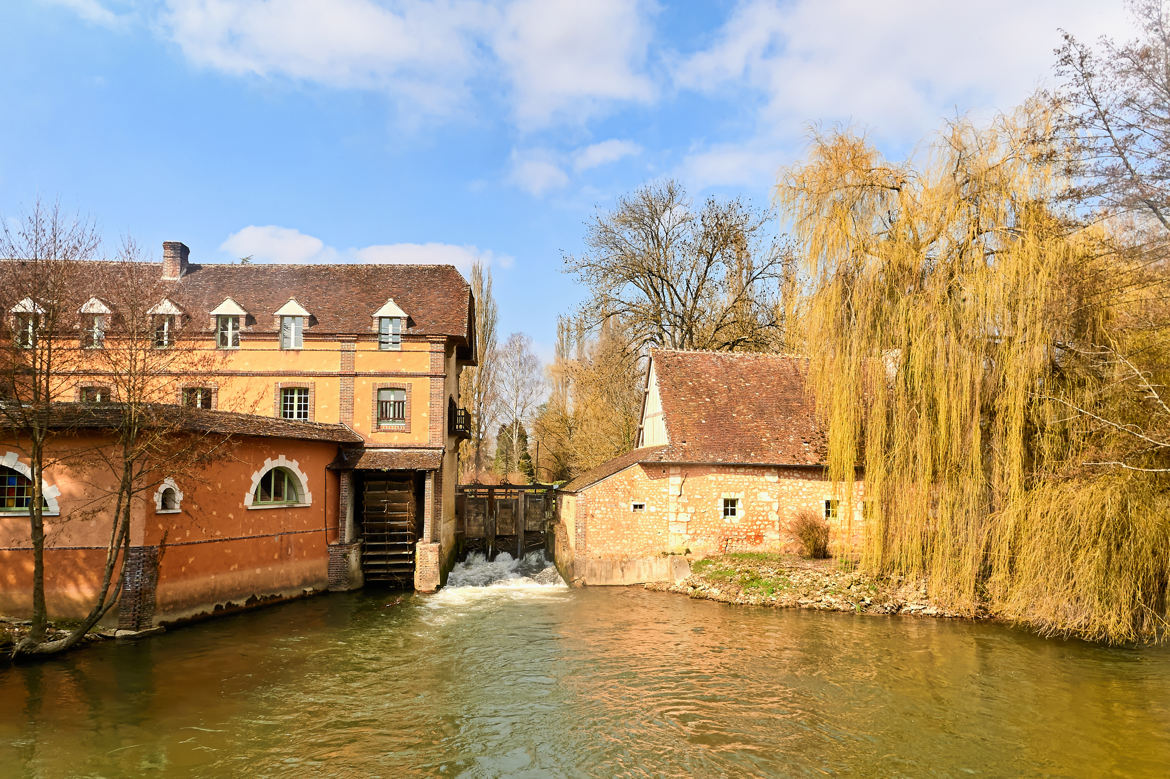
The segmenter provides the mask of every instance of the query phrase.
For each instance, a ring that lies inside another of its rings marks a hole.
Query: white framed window
[[[36,346],[39,327],[39,315],[32,313],[16,313],[14,317],[14,340],[17,347],[23,349],[30,349]]]
[[[185,387],[182,391],[182,399],[183,405],[190,408],[203,409],[211,409],[213,406],[213,393],[211,388],[203,387]]]
[[[824,517],[827,519],[834,519],[838,517],[839,513],[839,501],[835,499],[826,499],[824,502]]]
[[[94,404],[111,402],[111,394],[109,388],[104,386],[82,386],[79,391],[79,399],[81,403],[87,403]]]
[[[82,349],[100,349],[104,347],[104,342],[107,326],[107,316],[103,314],[83,314]]]
[[[403,321],[401,317],[381,317],[379,320],[379,349],[384,350],[401,350],[402,325]]]
[[[377,425],[383,425],[406,424],[406,393],[404,389],[385,388],[378,390],[377,401]]]
[[[297,462],[282,455],[275,458],[266,459],[262,467],[252,474],[251,485],[244,497],[244,507],[249,510],[277,508],[292,506],[311,506],[312,500],[308,478]]]
[[[240,317],[233,315],[216,315],[217,349],[238,349],[240,340]]]
[[[281,316],[281,349],[290,350],[297,350],[303,348],[304,317],[300,316]]]
[[[281,400],[280,405],[282,418],[293,420],[306,421],[310,420],[310,390],[306,387],[281,388]]]
[[[631,503],[630,510],[633,512],[640,512],[645,511],[646,507],[646,503],[642,501],[636,501]]]
[[[176,316],[171,314],[158,314],[153,315],[154,337],[154,347],[162,349],[173,347],[175,340]]]
[[[734,519],[740,517],[740,499],[737,497],[724,497],[722,500],[722,515],[724,519]]]
[[[160,514],[177,513],[181,512],[181,505],[184,495],[175,482],[172,477],[166,477],[160,484],[154,495],[155,512]]]

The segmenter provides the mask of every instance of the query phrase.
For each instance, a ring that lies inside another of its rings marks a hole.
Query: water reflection
[[[737,608],[637,590],[575,589],[540,584],[528,576],[491,587],[451,588],[432,598],[372,593],[327,596],[191,626],[141,643],[102,646],[53,663],[0,670],[0,774],[38,776],[127,775],[150,771],[164,775],[514,775],[909,774],[1160,774],[1170,757],[1170,653],[1164,650],[1112,650],[1071,642],[1044,641],[1002,627],[928,620]]]

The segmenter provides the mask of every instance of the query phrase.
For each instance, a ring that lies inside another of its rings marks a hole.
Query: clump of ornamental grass
[[[802,555],[807,558],[822,559],[829,557],[829,548],[830,528],[824,518],[814,511],[806,509],[798,512],[792,520],[790,527],[800,546]]]

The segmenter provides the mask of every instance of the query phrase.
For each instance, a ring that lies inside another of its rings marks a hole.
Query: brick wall
[[[138,546],[130,548],[123,567],[123,589],[119,604],[118,628],[126,630],[142,630],[152,626],[156,603],[156,595],[158,578],[159,548],[155,546]]]
[[[559,502],[559,521],[575,555],[598,559],[629,559],[666,553],[702,556],[730,551],[760,551],[797,552],[798,546],[788,527],[799,511],[808,509],[823,516],[826,500],[837,499],[832,483],[825,480],[820,469],[747,466],[636,464]],[[858,540],[861,527],[860,483],[857,484],[851,523],[843,515],[830,523],[836,540],[842,540],[847,530]],[[723,498],[738,498],[737,517],[724,517]],[[641,510],[633,510],[634,503],[645,505]]]

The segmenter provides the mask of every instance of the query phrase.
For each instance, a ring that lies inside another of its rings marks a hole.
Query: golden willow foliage
[[[1106,243],[1104,230],[1080,227],[1050,207],[1060,190],[1047,117],[1031,110],[982,132],[963,122],[952,126],[923,167],[885,162],[864,140],[845,133],[815,138],[809,161],[781,177],[776,200],[792,216],[798,245],[808,263],[812,291],[805,311],[814,395],[828,425],[830,477],[843,484],[864,468],[867,516],[861,565],[874,572],[926,577],[935,598],[971,610],[984,597],[995,612],[1045,631],[1119,642],[1153,637],[1164,622],[1170,554],[1170,499],[1166,474],[1133,470],[1168,466],[1165,448],[1136,445],[1134,430],[1144,430],[1155,384],[1142,384],[1164,350],[1151,348],[1165,328],[1142,326],[1165,287],[1116,282],[1140,277],[1137,267]],[[1141,368],[1124,355],[1140,353],[1151,361]]]

